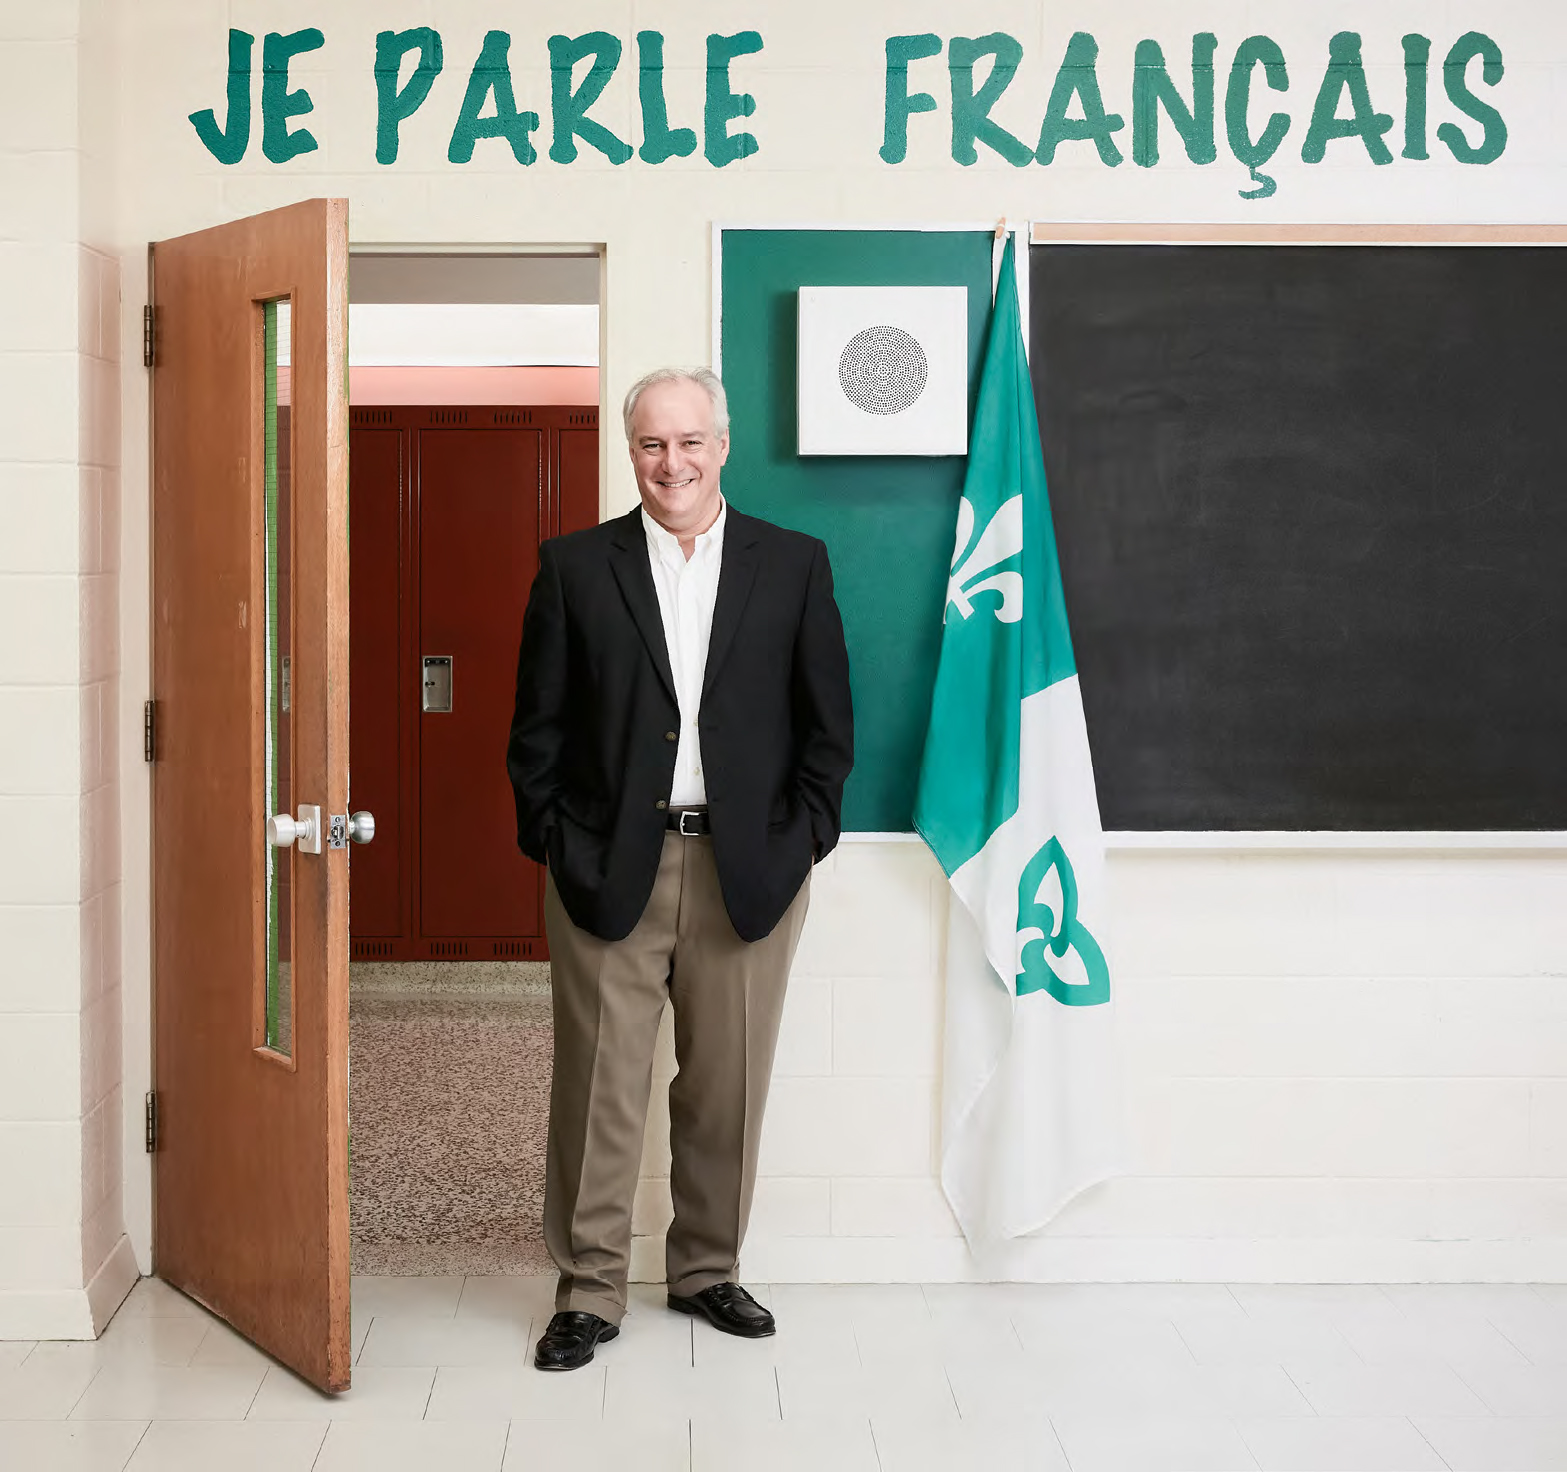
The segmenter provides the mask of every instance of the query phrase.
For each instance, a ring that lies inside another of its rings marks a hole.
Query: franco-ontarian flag
[[[1104,847],[1081,695],[1071,646],[1009,240],[1003,259],[977,402],[945,607],[943,638],[915,809],[915,824],[951,882],[942,1099],[942,1183],[971,1248],[976,1252],[1041,1228],[1075,1194],[1121,1169],[1121,1120],[1105,930]]]

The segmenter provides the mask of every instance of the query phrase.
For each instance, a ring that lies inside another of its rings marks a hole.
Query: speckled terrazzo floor
[[[552,1271],[542,1240],[541,1217],[552,1042],[547,966],[368,966],[354,965],[351,986],[351,1223],[353,1272],[372,1275],[534,1274]]]

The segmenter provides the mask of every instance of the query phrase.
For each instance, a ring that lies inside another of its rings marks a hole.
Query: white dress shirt
[[[697,723],[707,661],[728,505],[721,497],[720,511],[712,527],[696,538],[692,556],[687,560],[676,536],[658,524],[643,507],[642,516],[648,544],[648,551],[677,697],[680,721],[670,806],[679,807],[706,805],[707,799]]]

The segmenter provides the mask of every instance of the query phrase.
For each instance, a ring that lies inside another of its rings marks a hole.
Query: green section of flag
[[[915,807],[915,825],[950,875],[982,849],[991,835],[1018,810],[1020,709],[1023,699],[1075,673],[1016,287],[1013,242],[1009,240],[1003,257],[972,431],[945,614],[943,638]]]
[[[1021,943],[1016,990],[1019,997],[1043,990],[1066,1006],[1094,1006],[1110,1000],[1110,977],[1103,950],[1078,914],[1078,886],[1073,868],[1060,838],[1053,836],[1044,844],[1024,870],[1018,889],[1018,924]],[[1069,951],[1076,951],[1087,984],[1075,984],[1065,980],[1051,962],[1065,957]],[[1053,872],[1062,913],[1058,916],[1040,896]]]

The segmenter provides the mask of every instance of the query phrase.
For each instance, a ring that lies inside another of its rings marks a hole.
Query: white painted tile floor
[[[356,1278],[353,1289],[354,1389],[339,1398],[320,1395],[181,1295],[152,1280],[140,1283],[98,1343],[0,1344],[0,1468],[22,1472],[523,1472],[560,1465],[582,1472],[958,1472],[989,1467],[1048,1472],[1424,1472],[1567,1472],[1567,1294],[1560,1286],[919,1285],[757,1287],[781,1321],[771,1341],[738,1342],[664,1308],[661,1289],[638,1285],[622,1333],[582,1372],[544,1376],[530,1367],[532,1345],[552,1311],[552,1281],[541,1278]]]

